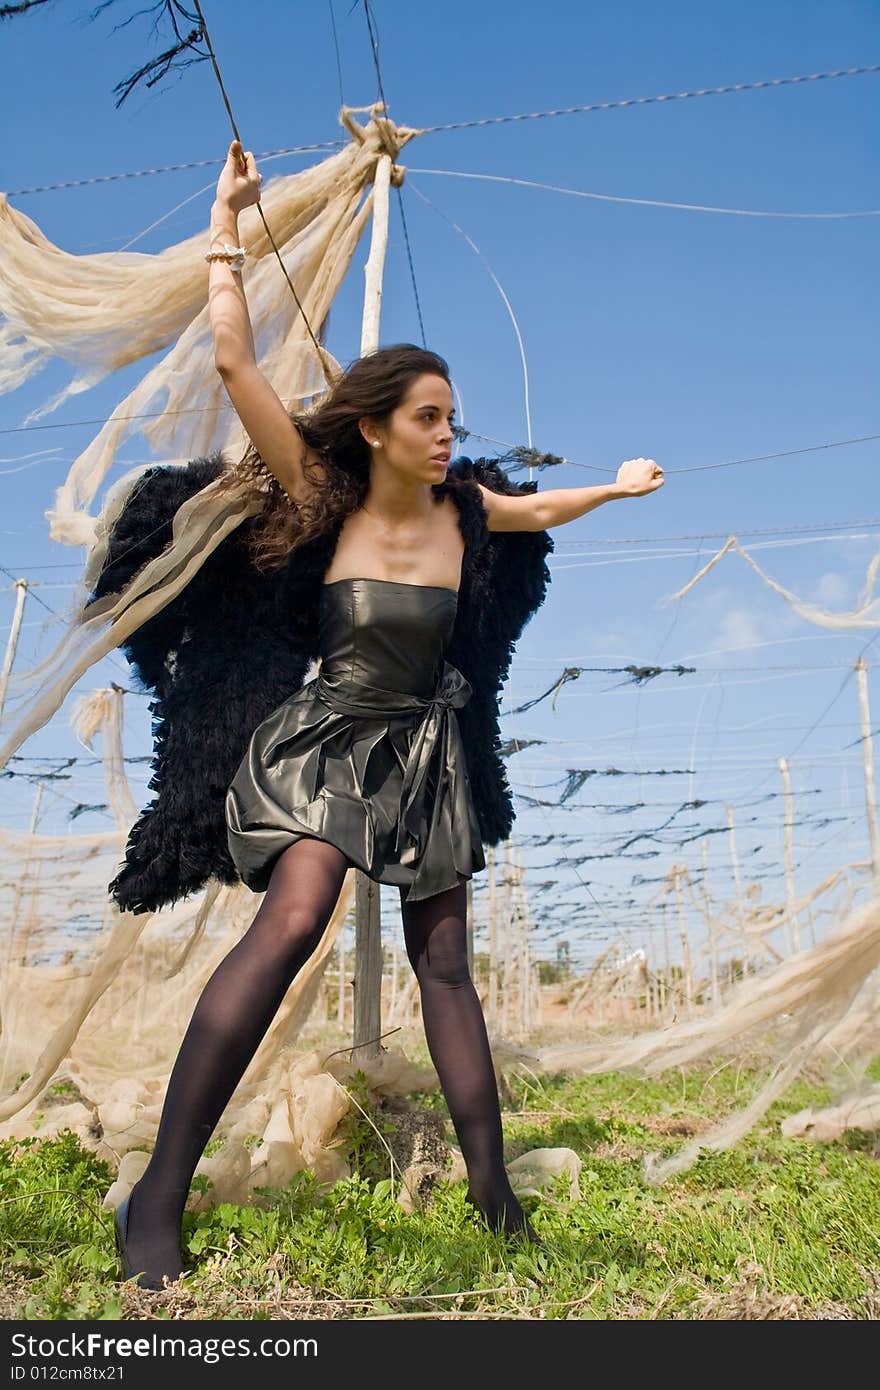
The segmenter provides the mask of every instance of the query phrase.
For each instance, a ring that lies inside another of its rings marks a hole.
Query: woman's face
[[[450,386],[442,376],[423,374],[414,380],[404,397],[383,426],[369,427],[369,421],[364,422],[364,433],[372,455],[408,481],[435,484],[444,479],[450,461],[453,436],[454,405]]]

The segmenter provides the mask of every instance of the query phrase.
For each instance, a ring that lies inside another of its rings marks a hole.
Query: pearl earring
[[[379,447],[380,441],[376,440],[375,439],[372,443],[373,447]]]

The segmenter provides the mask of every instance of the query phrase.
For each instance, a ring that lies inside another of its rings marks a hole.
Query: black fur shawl
[[[332,558],[342,524],[295,549],[284,568],[261,574],[250,562],[246,547],[247,521],[218,546],[180,595],[121,644],[140,685],[155,694],[150,706],[154,747],[150,789],[157,794],[131,829],[122,867],[108,888],[122,910],[156,910],[202,888],[211,876],[230,885],[238,880],[226,842],[225,795],[255,727],[302,685],[316,652],[319,587]],[[537,482],[513,483],[493,460],[457,459],[435,493],[449,493],[457,503],[465,548],[456,619],[446,658],[471,682],[472,699],[458,712],[473,797],[484,843],[495,845],[509,835],[514,819],[512,797],[500,749],[499,700],[518,636],[545,598],[550,574],[544,559],[554,546],[547,532],[489,532],[477,483],[503,494],[535,492]],[[112,531],[107,560],[89,602],[118,591],[169,542],[176,508],[219,475],[221,459],[195,459],[184,468],[151,468],[141,477]]]

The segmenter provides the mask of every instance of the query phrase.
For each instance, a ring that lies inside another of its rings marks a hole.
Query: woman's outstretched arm
[[[304,464],[318,459],[307,447],[281,400],[257,365],[253,334],[241,276],[230,261],[220,259],[209,262],[209,311],[216,366],[239,419],[260,457],[294,501],[302,502],[314,484],[306,476]],[[259,202],[261,179],[252,153],[243,151],[239,141],[233,141],[218,183],[211,215],[210,250],[215,251],[239,247],[238,217],[242,210]]]
[[[557,489],[516,496],[497,494],[479,484],[487,516],[487,526],[490,531],[539,531],[558,526],[577,518],[612,500],[645,495],[662,487],[664,482],[663,470],[651,459],[638,458],[626,461],[620,466],[614,483],[577,488]]]

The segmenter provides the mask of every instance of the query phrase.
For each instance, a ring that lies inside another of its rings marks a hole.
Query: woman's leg
[[[497,1086],[482,1008],[468,970],[466,932],[467,889],[464,883],[429,898],[407,904],[401,888],[401,906],[407,954],[418,979],[427,1044],[434,1062],[467,1168],[470,1200],[486,1217],[492,1227],[509,1233],[520,1231],[537,1240],[510,1185],[503,1159],[503,1137]]]
[[[293,843],[277,860],[266,893],[250,928],[213,973],[197,1004],[170,1077],[153,1155],[143,1176],[137,1183],[129,1206],[127,1248],[130,1266],[152,1279],[175,1278],[181,1273],[180,1236],[181,1219],[195,1167],[231,1096],[268,1029],[294,977],[317,946],[334,910],[349,863],[342,851],[320,840],[305,838]]]

